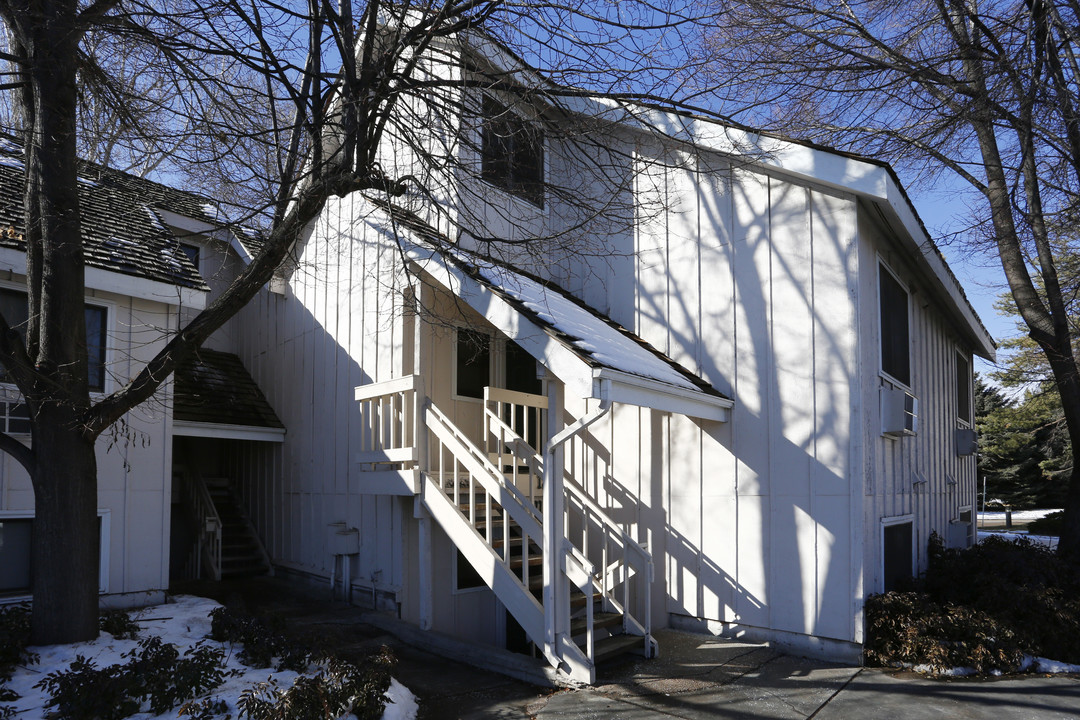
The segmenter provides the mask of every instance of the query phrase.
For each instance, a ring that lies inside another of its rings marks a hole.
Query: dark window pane
[[[7,407],[8,417],[8,432],[14,434],[30,434],[30,429],[29,414],[27,406],[23,403],[4,403]]]
[[[107,308],[86,305],[85,311],[87,343],[88,375],[89,386],[91,390],[103,390],[105,377],[106,326],[107,316]]]
[[[456,574],[457,580],[457,590],[463,590],[483,587],[486,585],[484,581],[474,568],[459,550],[455,550],[457,570]]]
[[[490,337],[485,333],[470,330],[458,329],[457,337],[456,395],[466,397],[483,398],[484,390],[490,383]]]
[[[104,390],[107,308],[87,305],[84,310],[87,340],[88,377],[90,390]],[[0,312],[11,327],[17,329],[25,342],[28,319],[28,305],[26,292],[0,288]],[[6,377],[6,371],[0,369],[0,382]]]
[[[485,96],[483,100],[483,120],[481,130],[481,175],[484,180],[542,207],[544,196],[544,163],[543,134],[537,125],[522,118],[493,99]]]
[[[970,375],[969,363],[967,359],[961,355],[957,355],[956,372],[956,382],[957,414],[960,419],[966,422],[970,422],[971,418]]]
[[[30,544],[32,519],[0,519],[0,594],[24,594],[29,592],[31,583]]]
[[[180,243],[180,250],[185,254],[196,270],[200,270],[199,259],[200,261],[200,247],[195,245]]]
[[[541,394],[542,384],[537,375],[537,364],[535,358],[513,341],[506,341],[506,389],[533,394]]]
[[[884,591],[888,592],[896,589],[905,581],[912,577],[913,562],[912,549],[912,523],[908,522],[883,527],[884,542],[883,575]]]
[[[901,285],[883,265],[879,267],[879,276],[882,370],[889,375],[905,385],[910,385],[909,345],[908,294]]]

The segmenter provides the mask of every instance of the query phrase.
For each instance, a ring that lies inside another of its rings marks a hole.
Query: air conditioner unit
[[[904,390],[890,387],[882,387],[880,391],[881,431],[883,435],[894,437],[917,434],[918,407],[918,399]]]
[[[956,430],[955,434],[956,440],[956,451],[958,456],[969,456],[974,454],[977,450],[977,438],[976,431],[972,429],[961,428]]]

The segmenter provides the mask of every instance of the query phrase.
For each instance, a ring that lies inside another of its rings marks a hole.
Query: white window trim
[[[96,512],[100,522],[99,575],[99,594],[107,594],[109,590],[110,562],[111,516],[111,510],[107,508],[99,508]],[[9,519],[36,519],[34,511],[24,510],[0,510],[0,520]],[[0,605],[32,601],[32,595],[0,597]]]
[[[463,588],[459,588],[458,577],[458,568],[457,557],[460,552],[457,547],[450,543],[449,546],[451,553],[450,562],[452,575],[451,580],[451,592],[452,596],[476,594],[481,592],[491,590],[481,578],[481,584],[475,587]],[[462,552],[462,557],[467,564],[469,562]]]
[[[114,391],[116,386],[110,370],[115,358],[115,336],[114,329],[116,325],[117,305],[115,301],[91,295],[84,297],[84,304],[106,309],[105,328],[105,350],[103,388],[99,390],[90,390],[91,398],[101,398]],[[8,289],[26,293],[28,289],[25,283],[19,283],[0,279],[0,288]],[[0,388],[16,388],[15,383],[0,382]]]
[[[918,545],[914,513],[888,517],[881,517],[880,522],[879,539],[878,543],[879,557],[878,567],[879,571],[879,591],[884,592],[885,575],[884,570],[885,550],[884,535],[886,527],[910,523],[912,527],[911,538],[911,576],[916,577],[918,562]]]
[[[876,324],[878,332],[877,352],[878,358],[878,375],[885,381],[894,386],[905,390],[914,396],[913,384],[907,384],[888,373],[884,369],[884,358],[882,352],[883,329],[881,319],[882,300],[881,291],[880,273],[875,273],[876,303]],[[907,295],[908,333],[908,367],[912,382],[915,375],[912,359],[912,344],[913,313],[912,292],[910,287],[886,261],[880,253],[876,255],[878,267],[884,268],[903,289]]]

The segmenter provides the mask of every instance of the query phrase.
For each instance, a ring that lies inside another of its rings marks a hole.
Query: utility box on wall
[[[975,454],[977,450],[977,435],[975,430],[966,428],[961,428],[956,430],[955,434],[956,440],[956,451],[958,456],[969,456]]]

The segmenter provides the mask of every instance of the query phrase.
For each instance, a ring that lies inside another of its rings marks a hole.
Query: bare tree
[[[1077,58],[1080,6],[1070,0],[920,0],[898,3],[887,0],[850,0],[820,3],[807,0],[722,0],[713,8],[723,14],[726,22],[704,33],[702,45],[711,71],[698,89],[719,100],[723,108],[760,127],[895,161],[913,173],[933,175],[945,168],[973,190],[984,221],[967,233],[968,239],[990,247],[1000,259],[1013,299],[1030,335],[1046,357],[1058,387],[1073,447],[1080,447],[1080,383],[1067,305],[1059,277],[1061,259],[1075,253],[1075,226],[1080,186],[1080,119],[1077,114],[1080,65]],[[1074,470],[1070,479],[1061,553],[1080,557],[1080,473]]]
[[[259,0],[0,0],[0,13],[9,41],[3,87],[13,95],[25,148],[26,185],[24,201],[29,317],[25,340],[0,317],[0,361],[28,404],[32,427],[30,447],[0,434],[0,448],[26,468],[34,488],[32,641],[39,644],[82,640],[97,635],[96,439],[128,411],[151,398],[172,371],[264,285],[329,198],[362,190],[408,200],[415,207],[455,191],[447,186],[461,169],[446,167],[467,135],[459,130],[483,88],[523,110],[541,96],[550,108],[585,97],[636,98],[677,90],[668,72],[692,23],[683,6],[631,1],[593,4],[456,0],[278,3]],[[95,401],[88,390],[84,308],[84,267],[76,173],[79,149],[96,151],[98,159],[130,166],[148,153],[152,165],[175,174],[190,172],[268,227],[262,249],[235,281],[122,387]],[[513,60],[510,72],[467,52],[465,37]],[[553,130],[567,125],[569,116],[554,111],[539,120]],[[105,140],[93,133],[103,123],[120,129]],[[402,150],[409,162],[390,163],[387,148]],[[602,154],[594,155],[598,173],[606,168]]]

